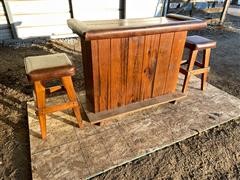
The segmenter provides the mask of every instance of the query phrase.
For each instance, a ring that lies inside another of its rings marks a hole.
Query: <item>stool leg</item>
[[[72,81],[72,80],[71,76],[65,76],[67,77],[62,77],[62,82],[67,92],[68,97],[70,101],[78,103],[77,104],[77,106],[73,108],[74,113],[78,122],[80,128],[83,128],[83,124],[81,116],[80,108],[77,98],[74,88]]]
[[[195,63],[198,51],[199,50],[194,50],[192,51],[191,51],[189,55],[189,60],[190,58],[189,63],[187,69],[187,74],[186,72],[185,77],[183,85],[182,92],[185,93],[187,89],[191,74],[192,69],[193,71],[194,63]]]
[[[46,137],[46,114],[44,113],[45,105],[45,87],[41,81],[38,81],[34,82],[34,90],[36,95],[36,99],[37,111],[39,112],[37,112],[39,119],[40,126],[42,139],[45,139]]]
[[[205,49],[203,53],[203,63],[202,61],[204,68],[208,68],[209,66],[210,57],[211,49],[209,48],[207,49]],[[202,90],[204,91],[206,87],[206,83],[207,79],[208,71],[206,71],[202,74],[201,81],[201,90]]]

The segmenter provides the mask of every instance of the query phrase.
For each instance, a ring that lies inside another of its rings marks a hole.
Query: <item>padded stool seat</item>
[[[58,54],[47,55],[41,56],[36,56],[28,57],[24,59],[26,73],[29,81],[33,82],[34,86],[34,90],[36,97],[35,102],[36,100],[36,113],[38,116],[40,124],[42,139],[46,139],[46,114],[71,108],[73,110],[77,120],[79,127],[83,127],[82,119],[81,117],[80,108],[75,91],[73,85],[71,76],[75,75],[75,67],[67,56],[63,52]],[[46,92],[45,81],[53,80],[54,79],[61,79],[63,86],[56,86],[50,87],[48,92],[54,92],[63,88],[66,90],[69,100],[69,102],[61,104],[49,106],[47,108],[46,103]]]
[[[195,35],[193,36],[188,36],[186,40],[185,47],[186,47],[192,50],[201,50],[209,48],[215,48],[216,46],[216,42],[214,41],[201,36]]]
[[[71,76],[75,75],[75,68],[72,64],[72,63],[64,53],[61,53],[52,55],[35,56],[27,57],[24,62],[27,76],[30,81],[44,80],[48,80],[65,76]]]

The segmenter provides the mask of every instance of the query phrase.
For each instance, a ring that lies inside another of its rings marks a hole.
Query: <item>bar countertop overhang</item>
[[[132,19],[109,20],[87,21],[81,21],[74,19],[70,19],[67,21],[68,25],[72,30],[72,31],[80,36],[86,40],[102,39],[112,37],[110,38],[115,38],[127,36],[131,36],[146,35],[150,34],[168,32],[172,32],[201,29],[207,27],[207,23],[199,19],[194,18],[175,14],[169,14],[165,17],[144,18]]]

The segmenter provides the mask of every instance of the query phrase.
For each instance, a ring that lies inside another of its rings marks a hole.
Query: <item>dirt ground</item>
[[[11,47],[0,47],[0,179],[31,179],[31,167],[26,106],[26,102],[32,99],[32,87],[27,81],[25,74],[23,60],[26,56],[50,54],[60,52],[66,53],[76,63],[78,72],[74,79],[74,83],[78,91],[83,89],[84,86],[82,68],[80,56],[80,45],[78,39],[72,39],[47,42],[42,44],[22,44],[20,48],[17,44]],[[96,177],[96,179],[240,179],[240,118],[225,124],[156,152],[150,155],[122,166],[116,168]],[[208,82],[233,95],[240,98],[240,17],[228,16],[225,24],[226,28],[218,28],[215,26],[210,26],[205,30],[191,33],[198,34],[217,40],[217,49],[212,50],[211,69]]]

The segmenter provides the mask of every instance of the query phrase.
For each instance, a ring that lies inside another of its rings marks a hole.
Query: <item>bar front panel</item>
[[[90,109],[94,112],[98,112],[116,108],[131,103],[140,101],[162,95],[174,92],[176,88],[181,60],[187,33],[185,30],[181,32],[175,32],[133,37],[123,38],[104,39],[98,40],[86,41],[82,43],[83,55],[84,71],[86,83],[87,98],[89,103]]]

